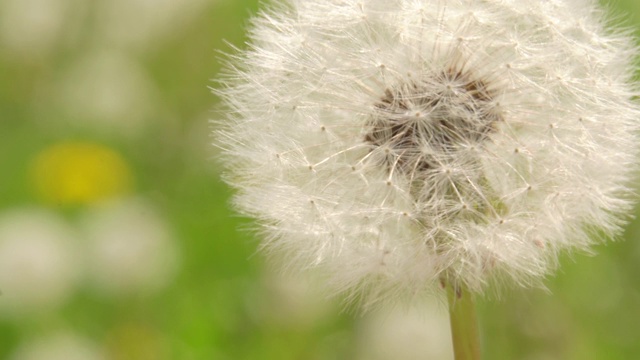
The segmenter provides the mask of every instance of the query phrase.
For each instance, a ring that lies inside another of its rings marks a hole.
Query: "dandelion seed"
[[[632,204],[628,186],[636,164],[639,106],[632,100],[639,92],[631,83],[634,48],[628,34],[607,30],[602,15],[591,0],[539,1],[510,0],[504,1],[337,0],[317,2],[286,0],[253,19],[249,49],[235,57],[217,92],[226,103],[227,113],[216,142],[224,151],[228,182],[237,189],[236,204],[241,211],[258,219],[265,232],[264,250],[281,255],[288,269],[316,269],[324,274],[334,291],[372,303],[400,293],[415,295],[430,291],[444,280],[480,293],[490,283],[512,282],[524,286],[534,285],[553,271],[562,250],[587,250],[597,240],[593,234],[617,235]]]

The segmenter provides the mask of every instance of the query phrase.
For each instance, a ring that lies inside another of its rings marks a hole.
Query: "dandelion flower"
[[[26,340],[13,354],[9,359],[12,360],[36,360],[40,359],[61,360],[107,360],[106,351],[92,341],[78,334],[65,331],[59,331],[59,332]]]
[[[87,243],[87,254],[90,260],[89,274],[94,285],[105,295],[117,296],[144,295],[155,292],[170,284],[174,277],[179,259],[177,246],[167,223],[152,204],[141,198],[129,198],[100,204],[86,211],[82,224]]]
[[[258,219],[264,233],[263,249],[282,258],[285,268],[295,271],[317,269],[335,292],[375,303],[391,294],[421,294],[444,280],[481,293],[489,284],[512,283],[522,286],[536,285],[555,269],[560,251],[587,251],[594,242],[617,235],[632,204],[629,185],[636,163],[639,108],[633,99],[639,92],[631,83],[635,50],[629,34],[608,29],[603,13],[592,0],[504,1],[346,0],[315,1],[285,0],[253,19],[249,47],[233,58],[217,92],[226,104],[225,119],[216,137],[228,169],[227,181],[238,190],[235,202],[242,212]]]
[[[0,317],[17,319],[34,315],[40,315],[56,309],[67,301],[72,296],[81,276],[81,265],[78,259],[78,250],[74,230],[58,215],[45,209],[33,208],[14,209],[0,213]]]

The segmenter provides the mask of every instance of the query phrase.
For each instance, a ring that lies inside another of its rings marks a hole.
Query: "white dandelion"
[[[79,251],[75,231],[59,215],[48,210],[37,208],[26,208],[22,209],[13,209],[0,213],[0,318],[15,319],[42,315],[56,310],[72,297],[81,276],[81,264],[78,258]]]
[[[107,356],[106,351],[92,341],[78,334],[63,331],[49,335],[41,336],[37,338],[28,339],[8,358],[11,360],[37,360],[41,359],[56,360],[106,360]]]
[[[98,205],[86,212],[82,224],[87,243],[87,251],[89,267],[88,273],[94,286],[105,295],[118,296],[145,295],[159,291],[171,283],[178,269],[179,255],[175,239],[167,223],[151,203],[142,198],[130,198]]]
[[[491,284],[507,282],[525,286],[536,285],[555,269],[560,251],[587,251],[594,242],[617,235],[632,204],[629,186],[636,164],[639,106],[633,100],[639,91],[631,82],[635,50],[629,34],[609,29],[602,13],[591,0],[526,1],[522,0],[339,0],[319,1],[283,0],[253,19],[248,49],[233,58],[217,92],[226,104],[226,116],[216,136],[228,170],[226,181],[238,190],[235,203],[241,212],[257,218],[265,234],[263,249],[279,256],[288,270],[319,270],[333,290],[370,303],[403,293],[413,295],[428,292],[441,281],[453,283],[478,293]]]

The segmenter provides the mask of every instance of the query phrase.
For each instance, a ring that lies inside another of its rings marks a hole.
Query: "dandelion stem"
[[[455,360],[480,360],[480,344],[475,304],[471,295],[462,288],[453,286],[447,286],[447,292],[449,307],[451,329]]]

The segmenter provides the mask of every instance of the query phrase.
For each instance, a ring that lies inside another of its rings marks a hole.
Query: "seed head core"
[[[454,69],[448,69],[440,73],[429,76],[420,81],[412,80],[393,88],[387,88],[379,101],[374,105],[375,111],[369,123],[365,141],[372,146],[372,151],[382,150],[383,161],[392,169],[398,169],[405,173],[425,172],[440,169],[455,161],[459,150],[482,142],[495,128],[495,124],[503,119],[495,99],[495,91],[489,88],[489,82],[483,79],[473,77],[470,73]]]

